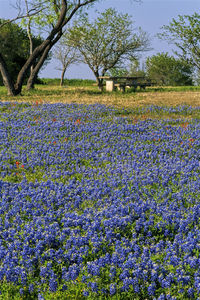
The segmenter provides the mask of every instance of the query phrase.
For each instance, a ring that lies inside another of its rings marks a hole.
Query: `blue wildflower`
[[[111,296],[115,294],[116,292],[116,285],[115,284],[111,284],[110,287],[110,294]]]

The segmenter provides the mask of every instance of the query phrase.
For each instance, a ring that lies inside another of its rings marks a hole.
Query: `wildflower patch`
[[[154,120],[147,118],[133,122],[128,115],[121,117],[116,109],[102,105],[50,104],[42,104],[37,102],[33,105],[0,103],[0,140],[0,268],[1,292],[3,296],[10,290],[10,298],[15,293],[25,299],[76,299],[187,299],[200,297],[200,224],[200,119],[193,119],[190,123],[179,119],[179,113],[198,113],[200,108],[182,107],[173,108],[151,107],[143,108],[140,113],[159,111],[177,114],[177,119]]]

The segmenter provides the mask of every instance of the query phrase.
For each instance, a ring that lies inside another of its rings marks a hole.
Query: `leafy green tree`
[[[18,79],[17,78],[18,73],[25,63],[29,55],[29,41],[28,37],[27,32],[14,23],[8,23],[0,29],[0,41],[1,39],[0,48],[0,52],[4,57],[4,58],[7,62],[7,67],[9,72],[14,80]],[[36,47],[41,44],[42,40],[41,38],[32,36],[32,39],[33,47]],[[1,75],[0,78],[0,85],[3,85],[3,81]],[[27,72],[25,76],[25,80],[29,77],[29,73]],[[1,19],[0,24],[1,24],[7,21],[2,19]]]
[[[153,57],[148,57],[146,61],[146,70],[148,78],[153,79],[159,85],[173,86],[186,85],[192,85],[192,80],[193,70],[190,64],[189,64],[185,61],[168,55],[168,53],[159,53],[156,55],[151,56]]]
[[[196,13],[192,15],[182,15],[184,16],[179,15],[177,19],[172,19],[169,25],[162,26],[163,32],[157,35],[162,39],[167,40],[176,45],[180,52],[176,51],[175,52],[176,55],[185,60],[199,70],[200,70],[200,14]]]
[[[102,13],[99,13],[97,19],[93,21],[89,21],[88,16],[83,17],[74,23],[66,36],[66,44],[70,44],[79,50],[81,60],[89,66],[96,78],[99,88],[102,89],[102,81],[99,77],[103,76],[110,70],[119,68],[126,63],[126,61],[137,56],[139,52],[148,50],[149,40],[147,34],[140,29],[137,33],[133,31],[133,24],[130,16],[127,14],[118,13],[115,9],[110,8]]]
[[[48,28],[48,32],[46,37],[38,46],[34,48],[33,52],[28,57],[25,62],[23,66],[18,73],[16,81],[14,79],[11,75],[8,68],[6,58],[0,51],[0,70],[3,80],[4,84],[7,88],[8,94],[14,96],[20,94],[25,77],[30,68],[34,65],[31,75],[30,81],[34,81],[35,76],[36,76],[47,58],[49,53],[54,45],[59,41],[63,34],[63,29],[78,12],[92,4],[96,3],[98,0],[35,0],[28,2],[33,6],[28,10],[32,12],[35,8],[34,18],[32,20],[34,25],[37,22],[41,27]],[[22,19],[27,18],[27,14],[18,17]],[[0,32],[4,26],[0,26]]]

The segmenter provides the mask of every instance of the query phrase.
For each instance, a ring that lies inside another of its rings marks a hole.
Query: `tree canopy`
[[[169,25],[162,26],[163,32],[158,35],[161,39],[167,40],[176,45],[179,51],[175,51],[175,54],[180,57],[187,61],[194,66],[200,71],[200,14],[195,13],[192,15],[182,15],[184,16],[179,15],[176,19],[172,19]]]
[[[157,54],[147,58],[146,63],[146,71],[148,78],[153,79],[159,85],[177,86],[180,85],[192,85],[192,78],[193,70],[191,66],[185,61],[181,59],[176,58],[173,56],[171,56],[167,53],[159,53]]]
[[[1,29],[0,32],[0,41],[1,39],[0,48],[0,52],[3,56],[7,63],[8,70],[14,80],[16,80],[18,73],[25,63],[29,55],[29,39],[26,31],[16,24],[7,22]],[[33,36],[32,40],[33,42],[33,46],[34,48],[38,46],[42,42],[42,38]],[[0,76],[0,86],[1,84],[2,86],[3,82],[1,75]],[[2,24],[6,22],[6,20],[1,19],[0,24]],[[29,75],[28,71],[25,76],[25,79],[27,79]]]
[[[140,29],[137,31],[133,29],[133,24],[131,18],[128,14],[124,14],[117,12],[115,9],[111,8],[102,13],[98,13],[98,17],[94,21],[90,21],[87,15],[76,21],[70,29],[66,36],[66,44],[69,44],[78,49],[82,61],[88,65],[94,74],[101,89],[102,81],[99,77],[104,76],[106,72],[114,67],[118,67],[125,64],[125,62],[131,58],[136,58],[139,52],[147,50],[149,45],[149,39],[146,33]]]

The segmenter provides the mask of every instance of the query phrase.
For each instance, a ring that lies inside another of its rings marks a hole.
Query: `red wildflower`
[[[184,130],[185,129],[188,127],[189,123],[187,121],[186,123],[182,123],[181,126]]]
[[[189,140],[192,144],[195,140],[194,138],[190,138]]]
[[[79,120],[78,118],[75,122],[75,124],[80,124],[81,122],[80,118]]]

